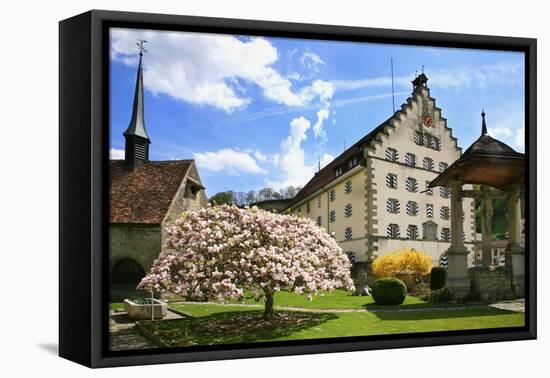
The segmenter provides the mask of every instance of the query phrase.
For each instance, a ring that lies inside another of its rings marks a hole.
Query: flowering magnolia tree
[[[140,289],[157,290],[164,289],[195,300],[213,300],[222,301],[229,299],[243,300],[245,290],[254,292],[257,298],[264,296],[265,302],[264,318],[269,319],[273,316],[273,301],[276,291],[285,290],[307,294],[310,299],[319,290],[330,290],[336,288],[355,289],[350,274],[350,262],[335,241],[325,232],[308,219],[289,215],[278,215],[254,208],[250,209],[240,209],[234,206],[205,207],[193,212],[184,213],[173,225],[167,227],[167,249],[159,255],[150,272],[139,284]]]

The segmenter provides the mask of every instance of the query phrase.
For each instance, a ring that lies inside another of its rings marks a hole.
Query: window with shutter
[[[423,168],[426,170],[433,171],[434,169],[434,163],[432,159],[427,157],[423,159]]]
[[[352,228],[351,227],[347,227],[345,230],[345,240],[352,240],[353,236],[352,232]]]
[[[400,212],[400,205],[398,200],[396,199],[391,198],[387,200],[387,210],[389,213],[393,213],[396,214]]]
[[[406,211],[408,215],[415,216],[418,214],[418,204],[414,201],[408,201],[406,205]]]
[[[395,174],[389,173],[388,173],[386,177],[386,183],[389,188],[397,188],[397,177]]]
[[[408,177],[406,180],[406,190],[410,192],[417,192],[418,190],[418,184],[416,179],[412,177]]]
[[[426,216],[429,218],[433,218],[433,208],[434,210],[433,204],[426,204]]]
[[[414,167],[416,166],[416,155],[412,153],[407,153],[405,156],[405,164],[409,166]]]
[[[448,206],[442,206],[440,210],[440,213],[441,219],[445,220],[449,220],[450,216],[450,210]]]
[[[350,180],[346,181],[345,186],[345,193],[348,194],[352,192],[352,182],[353,181]]]
[[[447,241],[447,242],[451,240],[451,230],[448,228],[442,228],[441,233],[441,240],[443,241]]]
[[[345,207],[345,217],[351,217],[352,215],[352,204],[347,204]]]
[[[386,154],[385,152],[386,160],[391,161],[398,161],[399,158],[397,149],[392,148],[386,148]]]
[[[413,240],[419,239],[418,238],[418,227],[415,225],[408,225],[407,232],[407,238]]]
[[[396,239],[400,237],[399,226],[396,224],[389,224],[387,227],[387,237],[392,239]]]

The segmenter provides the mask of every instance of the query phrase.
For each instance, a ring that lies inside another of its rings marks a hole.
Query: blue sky
[[[123,133],[130,120],[137,64],[136,38],[146,39],[148,52],[144,55],[145,115],[147,131],[151,139],[150,156],[151,160],[195,159],[209,196],[223,190],[246,191],[267,186],[279,188],[289,185],[304,185],[316,169],[319,160],[325,164],[392,114],[390,59],[394,61],[395,102],[397,108],[410,96],[412,88],[410,82],[424,64],[432,97],[436,99],[461,147],[467,147],[480,135],[480,109],[485,108],[490,133],[519,151],[524,151],[524,58],[523,53],[275,38],[260,38],[143,30],[113,29],[111,33],[111,86],[110,145],[112,158],[122,158],[124,146]]]

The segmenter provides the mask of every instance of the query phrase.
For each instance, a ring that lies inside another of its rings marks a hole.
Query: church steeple
[[[487,135],[488,133],[486,124],[485,115],[486,115],[483,109],[481,114],[482,118],[482,130],[481,135]]]
[[[131,119],[128,127],[123,134],[125,138],[125,159],[127,168],[133,170],[149,160],[149,145],[151,142],[145,128],[144,109],[143,83],[142,64],[143,53],[147,51],[142,46],[148,41],[138,40],[139,52],[139,59],[132,114]]]

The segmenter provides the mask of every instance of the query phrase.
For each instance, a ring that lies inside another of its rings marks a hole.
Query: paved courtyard
[[[126,312],[118,311],[110,311],[109,328],[109,332],[110,336],[109,343],[111,351],[147,349],[158,347],[139,333],[135,326],[135,322],[127,316]],[[168,310],[167,316],[163,319],[176,319],[181,318],[183,316],[171,310]]]

